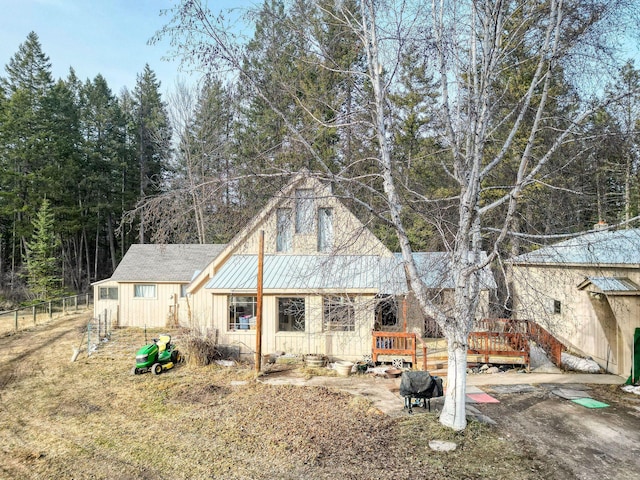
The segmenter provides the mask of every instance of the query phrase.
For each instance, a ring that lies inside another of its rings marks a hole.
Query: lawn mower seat
[[[172,338],[168,335],[161,335],[156,342],[158,346],[159,352],[162,352],[166,350],[170,343],[171,339]]]

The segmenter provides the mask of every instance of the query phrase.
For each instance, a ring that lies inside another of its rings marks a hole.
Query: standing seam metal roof
[[[408,290],[402,259],[397,253],[394,257],[384,257],[360,255],[342,256],[314,255],[266,255],[264,259],[263,288],[267,290],[321,290],[325,289],[344,290],[374,290],[381,294],[405,294]],[[256,290],[257,272],[257,255],[233,255],[207,284],[204,288],[218,290]],[[450,274],[448,254],[439,252],[414,253],[418,268],[428,288],[454,288],[454,282]],[[485,268],[481,273],[482,288],[495,289],[495,281],[489,269]]]
[[[512,263],[551,264],[617,265],[635,265],[640,264],[640,229],[628,229],[626,230],[593,232],[577,237],[515,257],[511,261]]]

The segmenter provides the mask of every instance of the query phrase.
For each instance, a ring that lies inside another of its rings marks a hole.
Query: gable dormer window
[[[295,209],[296,207],[295,219],[296,223],[295,228],[296,233],[301,234],[313,233],[314,217],[314,195],[312,189],[298,189],[295,193]]]

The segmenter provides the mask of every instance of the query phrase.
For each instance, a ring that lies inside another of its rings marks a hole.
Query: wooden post
[[[18,310],[15,310],[14,315],[14,328],[17,333],[19,325],[18,318]]]
[[[403,298],[402,306],[403,314],[403,332],[407,334],[407,299],[406,294]]]
[[[262,350],[261,346],[262,340],[262,311],[263,289],[264,244],[264,231],[261,229],[259,236],[258,267],[257,280],[256,329],[256,340],[255,367],[258,373],[261,369],[261,364]]]
[[[32,308],[33,322],[34,325],[38,324],[37,323],[36,311],[36,307],[35,304]]]
[[[425,343],[422,343],[423,362],[423,371],[427,371],[427,347]]]

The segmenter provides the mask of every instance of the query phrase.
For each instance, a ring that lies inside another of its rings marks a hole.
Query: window
[[[183,298],[187,296],[187,290],[188,284],[181,284],[180,287],[180,297]]]
[[[558,300],[554,300],[553,303],[553,313],[556,314],[561,314],[561,302]]]
[[[351,298],[347,296],[325,296],[323,299],[323,321],[324,331],[355,331],[355,317],[354,306]]]
[[[277,226],[276,249],[277,252],[289,252],[292,248],[292,234],[291,213],[291,209],[277,209]]]
[[[395,297],[391,296],[382,296],[377,298],[377,303],[375,309],[375,329],[383,329],[383,327],[394,327],[398,325],[398,306]]]
[[[118,288],[116,287],[100,287],[99,290],[99,299],[102,300],[117,300],[118,298]]]
[[[142,284],[134,284],[134,298],[156,298],[156,285]]]
[[[296,214],[296,224],[295,229],[296,233],[310,233],[313,231],[314,215],[314,206],[313,189],[299,189],[295,191]]]
[[[256,306],[257,298],[254,296],[229,296],[229,330],[246,330],[255,329],[256,313]]]
[[[278,331],[305,332],[305,298],[278,298],[278,320],[279,318]]]
[[[323,252],[328,252],[332,250],[333,244],[333,208],[320,208],[318,211],[318,251]]]

